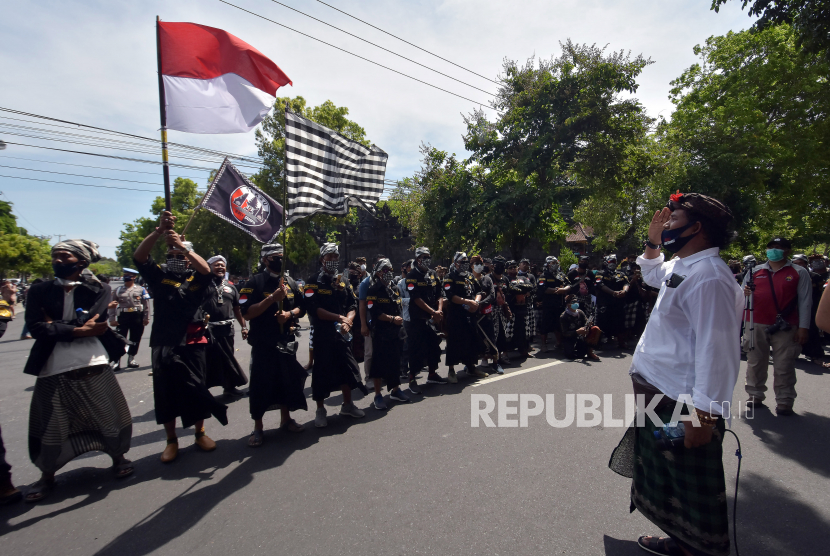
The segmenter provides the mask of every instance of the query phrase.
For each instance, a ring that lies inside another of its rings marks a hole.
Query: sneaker
[[[140,366],[139,365],[132,356],[128,360],[128,368],[137,368]]]
[[[497,374],[501,375],[505,374],[505,372],[502,366],[497,362],[493,364],[492,363],[492,367]]]
[[[446,381],[447,382],[452,384],[456,384],[458,381],[457,375],[454,369],[449,369],[448,374]],[[430,378],[427,383],[431,383],[433,382]]]
[[[375,409],[382,410],[387,410],[388,408],[385,401],[383,396],[379,394],[374,396],[373,405]]]
[[[397,388],[390,393],[390,399],[401,402],[406,403],[410,403],[411,399],[404,392]]]
[[[422,393],[421,389],[418,386],[416,381],[412,379],[409,383],[409,389],[412,393],[417,395],[421,395]]]
[[[448,380],[441,377],[436,373],[434,372],[429,374],[427,380],[427,384],[447,384]],[[455,381],[457,383],[457,377]]]
[[[792,407],[787,406],[778,404],[775,410],[777,416],[789,416],[794,415],[794,411],[793,411]]]
[[[234,387],[234,388],[227,389],[223,390],[223,394],[227,396],[238,397],[244,397],[245,393]]]
[[[345,403],[341,406],[340,415],[349,416],[355,418],[361,418],[365,416],[365,412],[354,405],[354,403]]]
[[[325,408],[318,408],[316,411],[314,423],[316,428],[322,428],[327,426],[327,413]]]

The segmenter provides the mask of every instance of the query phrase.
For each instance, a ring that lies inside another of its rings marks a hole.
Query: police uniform
[[[597,326],[608,336],[618,336],[624,332],[625,308],[626,298],[616,298],[604,291],[602,285],[606,286],[614,292],[622,291],[629,283],[628,277],[620,270],[612,270],[604,269],[596,273],[595,289],[597,300]]]
[[[147,261],[143,264],[136,261],[137,268],[153,293],[154,305],[154,316],[150,339],[152,354],[154,398],[156,422],[161,425],[181,417],[184,429],[212,415],[223,424],[227,424],[227,407],[212,396],[206,386],[206,342],[203,313],[201,305],[208,294],[212,275],[203,275],[190,269],[180,273],[169,272],[166,264],[159,265],[149,255]]]
[[[471,371],[475,369],[479,355],[482,350],[475,327],[475,313],[471,313],[461,305],[451,302],[453,297],[457,296],[463,299],[474,299],[473,287],[473,279],[469,272],[460,272],[454,263],[443,281],[444,294],[449,301],[447,315],[447,341],[445,361],[448,366],[463,364]]]
[[[416,376],[425,365],[431,371],[437,369],[440,361],[440,338],[437,331],[430,324],[431,314],[426,312],[416,303],[416,299],[421,299],[434,310],[438,309],[440,300],[444,295],[438,278],[434,271],[430,270],[424,272],[419,270],[417,259],[412,269],[406,276],[406,288],[410,296],[409,310],[410,314],[410,334],[407,339],[410,368],[410,377]]]
[[[234,309],[240,306],[240,294],[234,287],[225,280],[221,280],[217,283],[214,277],[214,283],[209,287],[210,293],[202,305],[202,309],[209,318],[208,325],[208,343],[206,347],[207,364],[206,375],[206,384],[208,388],[222,386],[224,390],[229,391],[248,383],[248,378],[235,357],[234,338]]]
[[[137,353],[145,327],[144,322],[149,320],[149,295],[144,287],[137,285],[134,281],[131,287],[124,285],[120,286],[112,291],[112,301],[118,301],[117,308],[109,309],[109,320],[117,322],[116,332],[132,343],[128,347],[129,367],[138,367],[134,362],[134,357]],[[132,269],[124,269],[125,272],[132,272]]]
[[[319,319],[316,309],[322,309],[341,316],[357,310],[357,299],[349,282],[341,275],[329,274],[321,269],[317,275],[306,281],[303,294],[310,322],[314,329],[314,358],[312,376],[312,400],[319,401],[326,399],[333,391],[340,390],[343,384],[349,389],[359,388],[365,395],[368,391],[361,381],[360,371],[348,341],[337,329],[337,322]]]
[[[12,320],[13,314],[10,306],[6,300],[0,300],[0,338],[4,335],[6,331],[8,323]]]
[[[382,314],[393,318],[401,316],[401,304],[399,292],[383,281],[372,277],[373,281],[370,285],[366,298],[368,315],[372,338],[372,362],[368,376],[372,379],[378,378],[384,380],[390,392],[400,385],[400,364],[403,345],[402,333],[403,327],[379,318]]]
[[[283,278],[288,292],[282,302],[282,310],[290,312],[299,307],[299,315],[281,325],[278,320],[279,303],[275,302],[257,317],[247,320],[250,328],[247,340],[251,347],[249,405],[252,419],[260,420],[267,411],[286,407],[291,411],[308,409],[304,389],[307,373],[296,357],[296,337],[294,331],[298,324],[298,319],[305,315],[305,305],[303,295],[296,282],[287,275]],[[263,301],[279,288],[279,277],[266,269],[252,277],[238,293],[242,314],[246,315],[251,307]]]

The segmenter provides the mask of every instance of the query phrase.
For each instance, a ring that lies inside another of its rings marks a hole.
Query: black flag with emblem
[[[283,222],[283,207],[254,185],[225,158],[205,196],[201,206],[222,219],[243,230],[262,243],[271,243],[281,231]]]

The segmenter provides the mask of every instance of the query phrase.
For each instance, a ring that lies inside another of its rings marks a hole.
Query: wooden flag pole
[[[287,214],[287,183],[286,179],[287,173],[287,168],[286,164],[287,160],[287,142],[284,137],[283,181],[283,219],[283,262],[281,269],[280,285],[284,285],[284,277],[285,277],[287,246],[286,242],[287,238],[287,228],[286,224]],[[279,312],[283,312],[283,300],[280,300],[279,305]],[[280,324],[280,330],[281,334],[284,333],[283,324]]]
[[[167,139],[166,110],[166,103],[162,69],[159,17],[157,15],[156,26],[157,52],[158,84],[159,88],[160,113],[161,127],[161,139],[163,170],[164,186],[165,207],[167,211],[171,211],[171,199],[170,180],[168,156]]]

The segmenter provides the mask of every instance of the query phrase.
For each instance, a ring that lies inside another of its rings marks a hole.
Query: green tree
[[[105,257],[97,262],[90,265],[90,270],[96,275],[100,274],[106,276],[120,276],[122,273],[122,266],[117,260]]]
[[[751,4],[748,14],[751,17],[758,16],[759,18],[753,26],[753,30],[760,31],[776,25],[787,24],[792,26],[796,34],[796,44],[812,54],[822,54],[830,60],[830,1],[826,0],[742,0],[742,9]],[[721,6],[729,0],[712,0],[711,9],[717,12]]]
[[[14,273],[27,275],[44,276],[51,274],[51,249],[48,240],[15,233],[7,233],[0,231],[0,276],[5,277],[9,274]]]
[[[794,31],[786,24],[754,32],[747,31],[709,38],[704,45],[694,47],[702,63],[693,65],[672,83],[671,98],[677,108],[670,122],[659,126],[659,139],[681,157],[684,170],[675,183],[678,189],[709,194],[721,199],[733,210],[739,227],[739,240],[733,250],[757,250],[772,234],[784,233],[796,239],[796,245],[803,246],[830,242],[830,191],[827,181],[830,170],[830,88],[827,77],[830,72],[827,62],[809,55],[798,48]]]

